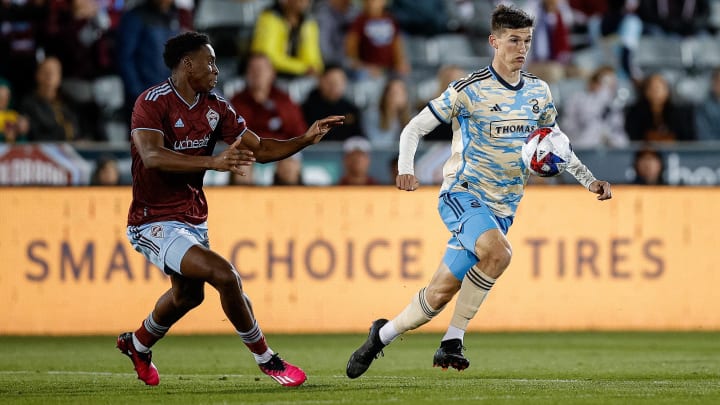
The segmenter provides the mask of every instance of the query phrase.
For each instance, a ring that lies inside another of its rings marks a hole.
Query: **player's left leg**
[[[460,370],[467,368],[470,364],[464,355],[464,334],[468,324],[484,301],[495,282],[509,264],[511,252],[509,244],[504,234],[512,222],[512,218],[497,218],[483,202],[469,193],[453,193],[444,196],[448,206],[452,206],[452,212],[441,210],[442,217],[449,229],[454,230],[454,238],[448,246],[456,245],[475,258],[476,262],[472,263],[458,261],[450,266],[450,271],[462,282],[451,322],[446,333],[441,340],[441,344],[433,357],[433,365],[446,369],[450,367]]]

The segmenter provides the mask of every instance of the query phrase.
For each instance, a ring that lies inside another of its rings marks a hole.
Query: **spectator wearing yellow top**
[[[251,45],[251,52],[267,54],[279,75],[284,76],[299,76],[317,74],[321,72],[323,68],[322,55],[320,49],[318,24],[309,13],[310,0],[276,0],[274,5],[262,12],[257,21]]]

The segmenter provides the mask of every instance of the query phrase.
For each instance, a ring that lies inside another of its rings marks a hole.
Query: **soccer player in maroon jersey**
[[[205,281],[219,292],[222,308],[244,343],[252,353],[261,370],[283,386],[298,386],[306,380],[306,375],[300,368],[286,362],[270,349],[254,316],[250,300],[243,291],[239,274],[228,261],[209,248],[206,220],[208,215],[207,202],[202,188],[204,172],[208,169],[242,174],[243,167],[257,162],[268,162],[283,159],[310,145],[319,142],[330,129],[343,123],[344,116],[331,116],[315,121],[303,135],[286,141],[260,138],[246,127],[245,121],[225,99],[210,92],[216,85],[219,72],[215,62],[215,53],[207,35],[189,31],[167,40],[163,56],[165,64],[171,69],[171,78],[148,89],[137,98],[132,115],[131,134],[133,197],[129,212],[127,234],[132,246],[171,277],[171,288],[160,297],[153,310],[136,331],[121,334],[117,340],[117,347],[132,360],[139,379],[150,385],[159,385],[159,374],[151,359],[151,347],[166,334],[169,328],[189,311],[203,302]],[[218,137],[230,146],[219,154],[212,155]]]

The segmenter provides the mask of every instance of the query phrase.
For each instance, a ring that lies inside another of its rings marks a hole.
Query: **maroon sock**
[[[267,344],[264,336],[263,336],[257,341],[252,343],[244,342],[244,343],[252,353],[260,355],[265,353],[268,349],[268,345]]]

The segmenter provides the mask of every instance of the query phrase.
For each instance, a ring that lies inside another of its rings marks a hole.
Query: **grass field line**
[[[9,375],[38,374],[68,376],[74,375],[120,377],[135,376],[135,373],[102,372],[103,371],[64,371],[52,370],[48,371],[20,370],[0,370],[0,375]],[[487,381],[517,383],[545,383],[568,384],[588,383],[591,380],[583,379],[559,379],[537,378],[484,378],[483,380]],[[242,374],[175,374],[161,373],[161,377],[170,378],[190,377],[193,378],[205,378],[209,377],[216,378],[226,377],[239,378],[248,378],[256,377],[257,374],[248,375]],[[364,376],[362,380],[371,381],[405,380],[417,378],[412,376],[380,375],[373,376]],[[653,380],[651,381],[644,381],[656,384],[672,384],[673,380]],[[630,383],[637,382],[637,380],[617,380],[613,379],[612,383]],[[340,379],[347,379],[346,375],[332,375],[331,378]]]

